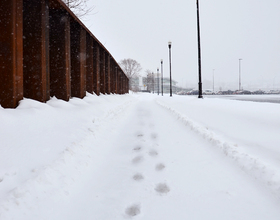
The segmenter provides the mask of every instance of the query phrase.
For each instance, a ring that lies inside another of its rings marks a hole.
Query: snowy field
[[[161,97],[155,94],[103,95],[99,96],[89,94],[83,99],[74,98],[67,102],[53,98],[45,104],[25,98],[16,109],[4,109],[0,107],[0,220],[107,220],[130,219],[157,220],[213,219],[218,220],[232,219],[245,220],[280,220],[280,104],[208,98],[200,99],[188,96]]]

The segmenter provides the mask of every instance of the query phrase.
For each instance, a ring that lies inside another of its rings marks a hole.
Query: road
[[[248,101],[260,102],[273,103],[280,103],[280,95],[206,95],[203,97],[212,98],[219,98],[235,100]]]

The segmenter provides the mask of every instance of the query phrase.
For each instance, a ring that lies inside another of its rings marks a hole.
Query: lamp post
[[[159,88],[160,90],[159,83],[159,68],[157,68],[157,78],[158,92],[158,96],[159,94]]]
[[[214,92],[214,73],[215,69],[213,69],[213,94]]]
[[[163,59],[161,59],[161,84],[162,90],[161,88],[162,92],[162,97],[163,95]]]
[[[172,97],[172,83],[171,68],[171,43],[172,45],[171,41],[168,42],[169,54],[169,59],[170,73],[170,97]]]
[[[239,92],[241,89],[241,60],[242,60],[240,57],[239,62]]]
[[[198,38],[198,63],[199,77],[199,81],[198,85],[199,89],[199,93],[198,98],[203,98],[202,93],[202,89],[201,72],[201,55],[200,38],[200,31],[199,14],[199,4],[198,0],[196,0],[197,8],[197,30],[198,36],[197,34]]]
[[[154,93],[154,73],[152,71],[152,79],[153,91],[153,95]]]

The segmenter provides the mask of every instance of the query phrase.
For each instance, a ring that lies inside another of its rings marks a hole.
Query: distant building
[[[158,92],[161,93],[162,91],[162,81],[161,77],[157,77],[151,78],[143,77],[143,83],[146,84],[147,89],[151,91],[151,92],[158,93]],[[163,93],[170,93],[170,79],[166,77],[164,77],[163,80]],[[177,84],[178,82],[174,80],[172,80],[172,92],[175,93],[178,91],[180,91],[179,87],[177,87]]]
[[[130,86],[131,90],[136,92],[141,91],[148,91],[156,93],[161,93],[162,91],[162,81],[161,77],[143,77],[139,76],[141,77],[135,77],[131,80],[130,81]],[[188,89],[177,86],[178,82],[174,80],[172,80],[172,93],[174,94],[183,91],[188,91],[192,89]],[[170,93],[170,78],[166,77],[164,77],[163,80],[163,93]]]

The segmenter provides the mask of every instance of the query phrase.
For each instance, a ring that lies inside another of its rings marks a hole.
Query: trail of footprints
[[[132,160],[132,164],[135,165],[139,164],[144,162],[144,158],[143,153],[147,153],[145,148],[140,144],[138,145],[137,145],[132,149],[136,154]],[[141,204],[137,203],[136,203],[129,206],[125,209],[125,214],[130,217],[138,216],[141,212]],[[170,192],[170,188],[169,187],[166,183],[163,182],[156,184],[154,190],[157,195],[164,195]],[[152,141],[156,142],[158,135],[155,133],[151,133],[149,138],[146,139],[145,134],[140,132],[136,134],[136,138],[139,139],[139,142],[145,142],[145,146],[147,141]],[[141,172],[138,172],[133,175],[132,179],[136,182],[141,182],[145,180],[145,178]],[[155,172],[159,172],[163,171],[166,167],[164,163],[156,163],[154,167]],[[156,158],[160,155],[156,149],[152,149],[148,151],[148,154],[151,159]],[[141,120],[140,125],[144,125],[143,120],[142,122]],[[149,128],[154,127],[152,126],[154,125],[150,124]]]

